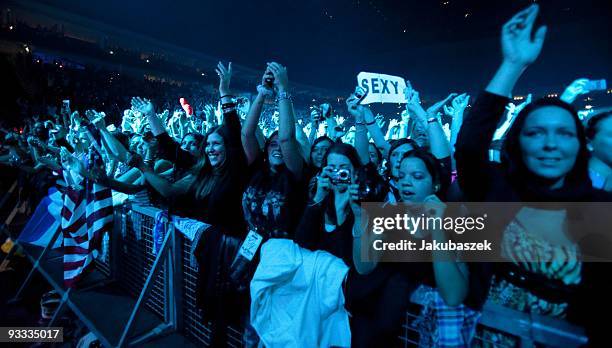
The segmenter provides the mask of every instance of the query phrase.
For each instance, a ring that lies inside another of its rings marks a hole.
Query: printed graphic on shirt
[[[243,195],[243,209],[249,228],[265,235],[269,238],[288,238],[287,234],[289,219],[287,205],[287,198],[283,193],[273,190],[263,190],[253,186],[249,186]]]

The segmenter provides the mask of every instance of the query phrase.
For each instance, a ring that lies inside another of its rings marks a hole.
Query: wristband
[[[285,91],[278,93],[276,100],[277,103],[281,101],[282,100],[287,100],[292,101],[292,97],[291,94]]]
[[[427,122],[428,124],[433,123],[438,121],[436,117],[432,117],[428,119],[427,118]]]
[[[366,122],[365,125],[368,126],[376,124],[376,121],[375,120],[371,122]]]
[[[363,122],[355,122],[355,125],[358,126],[365,126],[365,123]]]
[[[220,97],[220,99],[222,99],[226,97],[231,97],[233,100],[235,97],[236,96],[229,94],[227,94]]]

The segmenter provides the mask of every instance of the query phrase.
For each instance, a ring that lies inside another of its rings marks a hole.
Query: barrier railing
[[[198,272],[190,266],[191,241],[169,226],[159,255],[153,254],[153,229],[156,214],[161,211],[153,207],[123,205],[115,208],[115,226],[113,234],[104,238],[102,257],[96,261],[97,271],[108,278],[116,279],[118,284],[131,296],[138,299],[125,315],[127,324],[121,330],[120,336],[108,334],[111,338],[102,340],[105,346],[137,345],[165,332],[179,331],[197,345],[210,345],[211,333],[211,324],[203,320],[201,310],[196,307],[196,292]],[[486,328],[514,338],[521,347],[547,346],[552,347],[578,347],[584,345],[587,341],[583,330],[564,321],[546,317],[528,314],[493,304],[486,303],[479,322],[479,329]],[[28,256],[34,265],[61,293],[68,307],[85,320],[93,315],[85,312],[81,306],[88,304],[78,300],[87,296],[87,290],[78,294],[63,290],[56,274],[49,274],[43,261],[46,249]],[[402,333],[397,342],[404,347],[419,346],[419,332],[414,323],[420,315],[422,304],[413,302],[406,315]],[[144,334],[139,330],[139,336],[130,339],[136,315],[142,305],[162,322]],[[242,347],[242,328],[231,327],[227,330],[229,347]],[[473,345],[482,346],[497,346],[492,342],[488,342],[477,334]],[[104,335],[103,330],[95,331],[96,324],[85,322],[98,335]],[[54,266],[61,267],[61,263]]]
[[[587,340],[582,329],[562,321],[546,317],[530,315],[494,304],[486,303],[479,324],[479,328],[487,328],[515,338],[521,347],[545,346],[558,347],[577,347],[585,344]],[[208,344],[210,336],[210,325],[202,320],[200,311],[196,306],[196,297],[197,272],[189,266],[191,242],[178,233],[182,248],[180,252],[182,259],[182,285],[183,299],[181,309],[183,324],[182,330],[188,337],[201,344]],[[413,324],[414,320],[420,316],[421,304],[413,303],[410,309],[406,314],[402,335],[398,338],[402,345],[406,347],[419,346],[419,333]],[[132,219],[136,215],[141,214],[142,235],[145,240],[150,240],[151,225],[153,225],[155,213],[160,210],[150,207],[148,211],[132,211]],[[241,328],[230,328],[229,333],[230,346],[241,347]],[[483,346],[491,346],[492,342],[486,342],[477,334],[474,340],[476,345]],[[152,297],[163,296],[163,292],[152,293]],[[155,303],[164,303],[160,298],[153,301]]]

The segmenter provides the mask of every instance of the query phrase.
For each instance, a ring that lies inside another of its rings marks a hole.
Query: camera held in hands
[[[330,177],[331,182],[335,185],[340,184],[350,184],[351,182],[351,178],[350,171],[346,169],[340,169],[333,172],[332,173]]]

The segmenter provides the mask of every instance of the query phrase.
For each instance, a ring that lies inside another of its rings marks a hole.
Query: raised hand
[[[532,94],[528,94],[524,102],[516,106],[514,111],[516,115],[517,114],[522,110],[529,104],[531,103],[532,99]]]
[[[400,124],[400,121],[396,119],[391,119],[389,122],[389,129],[392,129]]]
[[[589,93],[590,91],[585,88],[585,87],[589,80],[585,78],[581,78],[574,81],[566,88],[560,98],[562,100],[570,104],[574,102],[576,98],[580,95]]]
[[[227,69],[220,61],[215,70],[219,77],[219,91],[222,97],[230,94],[230,84],[232,73],[232,64],[230,61],[227,67]]]
[[[132,108],[137,111],[144,115],[148,115],[154,113],[155,113],[154,107],[152,103],[149,99],[138,97],[134,97],[131,101]]]
[[[348,98],[347,97],[346,102],[347,108],[350,114],[355,118],[355,122],[358,123],[363,123],[364,121],[364,113],[363,113],[365,106],[358,104],[359,103],[359,99],[353,94]]]
[[[102,129],[106,129],[106,125],[104,115],[102,114],[98,114],[92,121],[91,119],[91,123],[99,129],[104,130]]]
[[[419,97],[419,93],[413,88],[410,81],[406,81],[406,86],[404,89],[404,94],[406,101],[407,104],[420,104],[421,102]]]
[[[167,123],[169,116],[169,111],[170,110],[166,109],[160,114],[158,114],[158,116],[162,121],[165,125]]]
[[[382,114],[378,114],[375,116],[375,120],[378,126],[382,129],[385,125],[386,122],[384,116]]]
[[[504,62],[508,63],[515,66],[524,68],[535,61],[541,52],[547,30],[546,25],[538,28],[533,38],[531,34],[534,23],[539,11],[539,6],[535,4],[518,13],[503,26],[501,38],[501,43]]]
[[[468,107],[469,103],[470,96],[468,94],[464,93],[463,94],[456,96],[452,101],[452,107],[456,110],[454,111],[464,110]]]
[[[456,109],[454,107],[445,105],[443,106],[444,114],[445,114],[450,117],[454,117],[456,113]]]
[[[452,93],[444,99],[434,104],[427,109],[426,112],[429,117],[436,117],[437,114],[440,109],[451,99],[457,96],[457,93]]]
[[[313,122],[318,123],[322,120],[322,116],[319,108],[317,107],[311,107],[311,111],[310,115]]]
[[[410,81],[406,81],[406,87],[404,90],[404,94],[406,98],[406,109],[419,120],[424,122],[426,118],[426,112],[421,105],[421,101],[420,99],[419,92],[413,89],[412,85],[411,85]]]
[[[324,103],[320,105],[320,109],[324,118],[327,118],[325,119],[332,117],[332,110],[333,112],[331,105],[328,103]]]
[[[274,84],[277,88],[279,92],[287,91],[289,82],[287,71],[287,68],[276,62],[268,63],[268,68],[272,73],[274,77]]]

